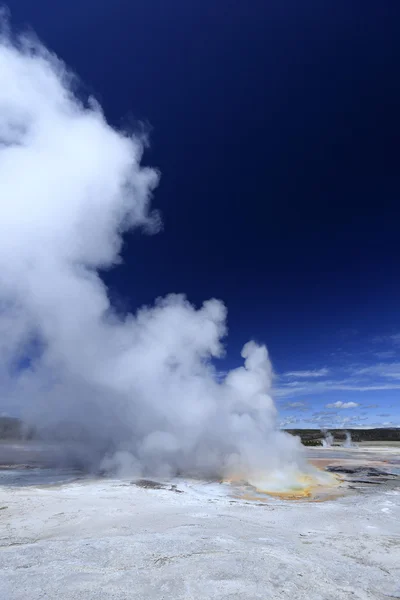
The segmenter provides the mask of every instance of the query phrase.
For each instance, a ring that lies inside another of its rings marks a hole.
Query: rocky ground
[[[378,457],[349,451],[344,455],[317,454],[313,459],[333,468],[343,480],[340,498],[318,502],[288,501],[267,497],[262,501],[249,501],[229,484],[185,480],[163,482],[96,479],[82,479],[60,485],[25,485],[23,479],[16,480],[11,469],[0,488],[0,600],[65,600],[198,599],[263,600],[285,598],[325,600],[400,598],[400,493],[397,479],[387,473],[396,471],[399,457],[393,451],[386,456],[382,451]]]

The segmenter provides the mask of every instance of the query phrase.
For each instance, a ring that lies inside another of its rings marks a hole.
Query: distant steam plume
[[[342,445],[346,448],[353,448],[356,446],[353,442],[352,440],[351,433],[347,431],[345,433],[345,440]]]
[[[84,104],[73,93],[74,78],[57,58],[36,42],[2,33],[0,41],[0,376],[3,401],[55,438],[76,441],[74,452],[88,468],[124,469],[126,473],[190,473],[222,475],[243,472],[250,480],[260,473],[277,472],[282,481],[304,466],[299,440],[276,429],[276,409],[270,396],[271,366],[266,348],[250,342],[243,347],[244,366],[229,373],[220,383],[210,360],[222,354],[221,340],[226,333],[226,310],[223,303],[212,298],[197,310],[180,294],[156,300],[154,305],[122,317],[112,310],[106,287],[97,270],[115,265],[120,259],[123,233],[132,228],[157,229],[159,217],[149,209],[151,194],[158,181],[157,171],[140,166],[143,148],[140,139],[109,127],[99,105],[92,100]]]
[[[334,438],[332,434],[329,432],[325,430],[322,430],[324,437],[322,440],[322,446],[328,448],[332,447],[334,442]]]

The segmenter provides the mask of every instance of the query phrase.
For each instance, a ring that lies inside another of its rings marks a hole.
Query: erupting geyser
[[[156,231],[160,221],[156,213],[150,211],[150,195],[158,180],[157,171],[141,166],[142,139],[108,126],[100,107],[92,98],[84,103],[73,94],[74,78],[61,62],[36,42],[26,38],[12,39],[5,26],[0,42],[0,373],[3,394],[9,406],[50,437],[68,440],[68,456],[90,468],[101,468],[121,474],[153,474],[240,475],[256,487],[283,489],[298,485],[300,473],[308,470],[298,439],[276,429],[276,410],[270,395],[272,370],[266,348],[250,342],[243,347],[244,366],[229,372],[221,383],[210,360],[223,354],[222,339],[226,333],[226,310],[223,302],[213,299],[196,308],[182,295],[173,294],[122,318],[112,309],[106,288],[97,271],[119,263],[123,233],[135,227]]]

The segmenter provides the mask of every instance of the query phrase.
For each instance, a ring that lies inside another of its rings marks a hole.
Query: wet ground
[[[28,467],[25,465],[16,465],[14,466],[0,467],[0,486],[14,487],[29,486],[44,486],[65,484],[88,477],[80,471],[71,469],[38,467]]]
[[[342,495],[350,490],[368,491],[371,486],[383,485],[388,489],[396,489],[400,484],[400,447],[374,447],[364,447],[344,448],[340,447],[307,449],[307,456],[310,463],[319,469],[332,474],[338,481],[338,485],[319,486],[303,496],[307,498],[321,500]],[[65,448],[41,442],[0,443],[0,486],[47,486],[65,484],[81,480],[97,480],[98,478],[76,469],[57,467],[51,465],[61,462]],[[229,487],[233,496],[260,501],[267,501],[266,495],[243,482],[230,482]],[[171,482],[153,482],[161,486],[171,486]],[[287,499],[296,499],[296,495],[287,494]],[[216,482],[202,482],[206,487]],[[178,484],[172,480],[172,485]]]

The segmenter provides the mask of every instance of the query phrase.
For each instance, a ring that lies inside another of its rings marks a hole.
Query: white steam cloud
[[[135,314],[117,315],[97,270],[119,263],[123,232],[135,227],[158,228],[158,217],[149,209],[151,193],[159,178],[155,170],[141,167],[142,140],[108,126],[100,106],[93,101],[82,103],[73,93],[74,78],[60,61],[36,42],[2,33],[0,41],[0,371],[2,400],[50,435],[76,441],[74,451],[89,469],[101,466],[111,471],[123,466],[127,472],[167,474],[179,472],[215,475],[244,473],[250,481],[253,474],[276,471],[289,477],[304,465],[298,439],[276,430],[276,410],[270,395],[271,367],[266,348],[249,341],[243,349],[244,366],[229,373],[220,383],[210,360],[222,354],[221,338],[226,334],[226,310],[223,303],[212,298],[197,310],[181,295],[169,295]]]

